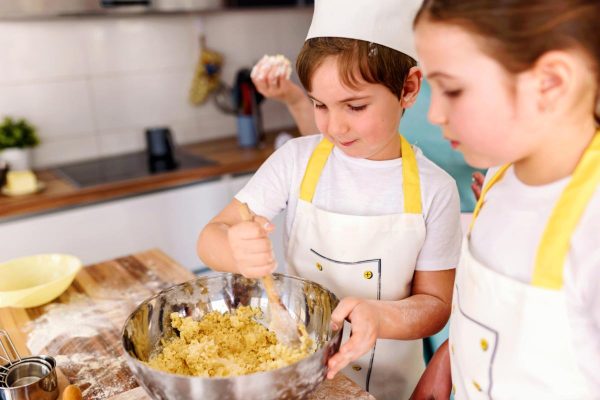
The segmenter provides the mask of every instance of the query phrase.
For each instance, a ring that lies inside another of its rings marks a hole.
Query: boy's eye
[[[366,109],[367,105],[355,106],[349,105],[349,108],[353,111],[361,111],[365,109]]]
[[[320,109],[321,110],[326,109],[326,106],[323,104],[321,104],[315,103],[314,106],[316,109]]]

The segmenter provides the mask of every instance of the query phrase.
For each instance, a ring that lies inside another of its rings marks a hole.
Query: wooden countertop
[[[85,400],[107,399],[120,400],[149,400],[150,396],[137,383],[124,360],[120,343],[121,330],[126,318],[140,302],[160,290],[194,278],[193,274],[176,263],[161,251],[155,249],[88,266],[80,271],[70,288],[56,300],[48,305],[30,309],[0,308],[0,327],[7,330],[19,353],[23,356],[34,354],[49,354],[57,359],[60,387],[64,388],[68,383],[77,384],[81,389]],[[346,377],[339,373],[334,380],[323,382],[308,398],[312,400],[335,400],[350,399],[375,400]]]
[[[273,151],[274,133],[267,133],[267,139],[263,148],[253,149],[240,148],[235,137],[220,139],[179,146],[186,151],[217,162],[215,165],[189,169],[177,170],[141,178],[83,188],[78,188],[63,178],[52,169],[35,170],[38,179],[46,184],[46,188],[41,193],[16,197],[9,197],[0,195],[0,220],[24,216],[103,201],[175,187],[211,179],[227,174],[253,172],[264,162]]]

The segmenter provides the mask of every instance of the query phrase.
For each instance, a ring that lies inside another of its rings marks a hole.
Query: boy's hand
[[[450,361],[448,347],[448,339],[437,350],[419,381],[410,399],[411,400],[424,400],[449,399],[452,386],[450,368]]]
[[[380,322],[375,304],[369,300],[348,297],[341,300],[341,301],[332,313],[332,328],[337,329],[342,327],[345,319],[352,323],[352,334],[347,342],[342,345],[338,353],[331,357],[328,363],[328,369],[327,378],[332,380],[337,373],[351,362],[357,359],[366,353],[374,346],[379,333],[379,326]]]
[[[275,270],[277,266],[269,234],[274,230],[274,226],[265,217],[255,216],[252,221],[244,222],[239,223],[230,227],[228,231],[228,239],[234,261],[236,266],[237,272],[248,278],[257,278],[265,276]]]

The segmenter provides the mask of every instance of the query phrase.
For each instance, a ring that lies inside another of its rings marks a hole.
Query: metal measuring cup
[[[31,399],[42,400],[56,400],[59,394],[57,377],[56,372],[56,362],[53,357],[45,355],[26,357],[21,357],[17,351],[8,333],[4,330],[0,330],[0,364],[0,400],[27,400]]]

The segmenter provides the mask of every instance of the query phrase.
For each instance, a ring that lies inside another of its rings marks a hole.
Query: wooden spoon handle
[[[76,385],[68,385],[65,389],[62,396],[62,400],[82,400],[82,394],[78,386]]]

